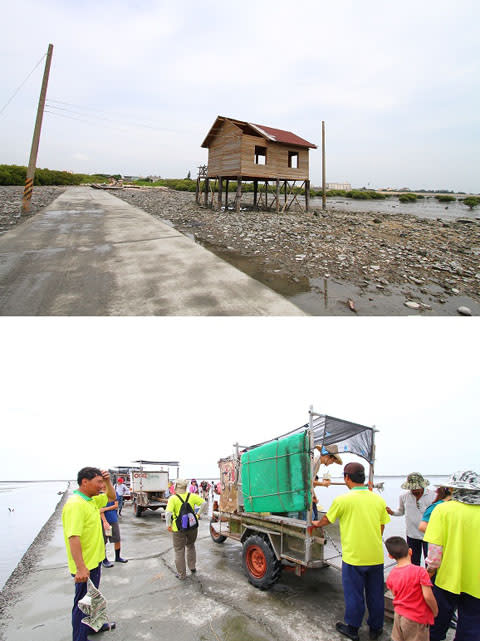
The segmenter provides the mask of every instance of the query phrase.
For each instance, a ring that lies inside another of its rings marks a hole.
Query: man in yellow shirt
[[[452,499],[436,506],[431,515],[424,537],[429,544],[427,562],[429,574],[436,573],[433,591],[439,607],[439,612],[430,631],[430,641],[439,641],[444,640],[453,611],[458,608],[458,619],[455,639],[466,641],[477,641],[480,637],[480,547],[479,543],[480,521],[480,475],[470,471],[460,471],[452,475],[446,486],[452,489]]]
[[[69,569],[75,581],[75,594],[72,615],[73,641],[88,641],[88,627],[81,623],[84,614],[78,606],[78,602],[87,594],[87,579],[90,578],[97,588],[100,582],[101,568],[101,562],[105,555],[105,548],[99,508],[105,507],[108,501],[116,501],[116,493],[111,483],[109,473],[93,467],[84,467],[79,471],[77,476],[78,488],[67,501],[62,512],[62,519]],[[104,626],[104,630],[113,628],[116,624],[112,623]],[[101,493],[106,490],[106,494]]]
[[[187,491],[188,482],[183,479],[177,479],[175,483],[175,494],[170,497],[166,509],[166,522],[168,531],[172,532],[173,541],[173,545],[175,553],[175,563],[177,571],[176,577],[183,581],[186,577],[186,564],[192,574],[196,572],[196,556],[195,543],[198,533],[198,520],[208,504],[197,494],[189,494]],[[182,519],[180,513],[184,503],[190,505],[190,519],[184,519],[188,523],[181,524]],[[195,516],[195,506],[199,506],[199,509]],[[185,549],[187,558],[185,562]]]
[[[321,520],[312,522],[315,527],[323,527],[339,519],[342,550],[342,582],[344,590],[345,608],[345,622],[337,622],[336,630],[353,641],[358,641],[359,637],[358,633],[365,611],[365,600],[369,615],[367,621],[370,628],[370,640],[378,639],[383,632],[384,612],[384,558],[382,540],[384,527],[390,520],[386,510],[386,503],[380,496],[370,491],[365,483],[365,471],[363,465],[356,463],[348,463],[344,468],[344,480],[350,492],[334,499],[327,513]]]

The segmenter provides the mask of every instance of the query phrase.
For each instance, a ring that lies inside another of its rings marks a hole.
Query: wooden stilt
[[[223,184],[222,177],[218,177],[218,209],[221,210],[222,206],[222,190]]]
[[[306,179],[305,184],[305,211],[309,213],[310,197],[310,181]]]
[[[276,212],[279,213],[279,209],[280,193],[280,182],[278,178],[276,180]]]
[[[265,209],[269,208],[268,207],[268,181],[265,181]]]
[[[208,206],[209,202],[209,179],[207,178],[205,178],[204,185],[204,205],[207,206]]]
[[[258,180],[256,179],[253,181],[254,185],[254,189],[253,206],[255,210],[258,208],[257,202],[258,196]]]
[[[240,211],[241,200],[242,192],[242,177],[238,175],[237,180],[237,187],[235,205],[236,212],[239,213]]]
[[[225,184],[225,211],[228,211],[228,204],[229,186],[229,179],[226,179]]]
[[[200,177],[197,177],[196,186],[196,203],[199,204],[200,204],[200,188],[201,184]]]

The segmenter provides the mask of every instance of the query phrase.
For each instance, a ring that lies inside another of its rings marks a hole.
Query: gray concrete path
[[[106,192],[85,187],[76,187],[68,189],[47,208],[0,238],[0,315],[87,315],[91,316],[132,315],[267,315],[304,315],[302,311],[281,296],[214,255],[160,220]]]
[[[176,579],[171,535],[167,531],[160,512],[147,511],[141,518],[135,518],[130,503],[126,503],[120,521],[123,555],[130,562],[102,570],[101,590],[108,602],[109,618],[118,624],[115,630],[99,635],[99,641],[157,641],[163,639],[187,641],[340,641],[342,637],[335,631],[335,622],[343,617],[344,603],[340,572],[333,568],[309,570],[302,578],[284,570],[278,583],[270,591],[261,591],[249,584],[242,568],[242,545],[230,539],[219,545],[210,539],[208,519],[201,520],[197,542],[197,572],[182,582]],[[7,611],[0,626],[5,641],[69,641],[71,634],[70,614],[73,602],[74,585],[68,571],[59,513],[53,536],[43,548],[37,565],[17,588],[17,599]],[[361,639],[368,639],[368,628],[364,625],[361,631]],[[114,559],[113,544],[108,544],[109,558]],[[389,638],[390,624],[386,623],[385,640]]]

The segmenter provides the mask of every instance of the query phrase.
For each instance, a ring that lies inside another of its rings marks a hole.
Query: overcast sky
[[[2,319],[2,346],[0,422],[2,429],[0,456],[0,480],[73,478],[83,465],[113,466],[126,464],[135,459],[180,460],[182,476],[217,476],[217,459],[231,455],[235,441],[246,446],[276,437],[307,422],[309,406],[322,413],[377,427],[377,474],[406,474],[412,471],[447,475],[458,469],[478,469],[480,457],[479,357],[478,324],[474,319],[371,318],[239,319]]]
[[[469,192],[480,192],[478,169],[480,162],[479,38],[480,4],[477,0],[405,0],[399,2],[344,0],[245,0],[241,3],[218,0],[172,2],[148,0],[24,0],[20,3],[0,0],[2,22],[0,88],[0,110],[46,51],[50,41],[55,47],[38,166],[76,171],[183,177],[208,159],[200,145],[218,114],[293,131],[320,146],[322,119],[327,123],[327,181],[349,181],[355,186],[429,188],[446,188]],[[43,68],[41,64],[0,116],[0,163],[27,164]],[[311,151],[311,181],[318,186],[321,182],[321,152]]]

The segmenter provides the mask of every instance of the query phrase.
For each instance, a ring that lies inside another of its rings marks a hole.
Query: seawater
[[[43,526],[50,517],[62,496],[57,493],[67,490],[68,481],[40,481],[38,482],[0,482],[0,551],[0,588],[3,587],[8,578]]]
[[[458,218],[470,218],[474,219],[480,215],[478,208],[471,210],[459,200],[446,203],[442,203],[432,196],[410,203],[402,203],[395,197],[390,197],[383,200],[360,200],[344,198],[331,197],[327,198],[327,209],[335,209],[347,212],[372,212],[382,214],[411,214],[420,218],[451,220]],[[322,206],[322,199],[316,197],[311,199],[310,204],[311,208],[319,210]]]

